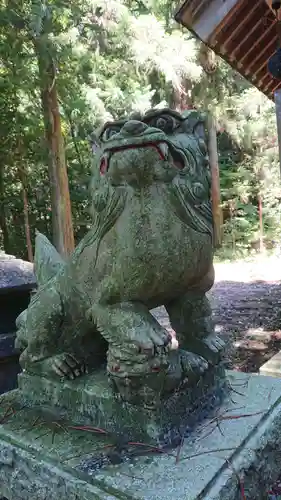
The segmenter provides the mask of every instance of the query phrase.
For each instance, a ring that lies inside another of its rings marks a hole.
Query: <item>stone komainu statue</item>
[[[93,218],[92,227],[79,244],[69,259],[64,262],[44,236],[37,233],[35,262],[38,290],[27,309],[19,316],[16,345],[21,351],[20,362],[25,371],[51,377],[74,378],[101,367],[106,360],[109,377],[117,393],[132,403],[153,401],[156,393],[161,398],[185,383],[189,384],[201,377],[210,364],[216,364],[220,359],[223,343],[214,333],[210,307],[205,294],[213,286],[213,230],[210,197],[210,171],[204,135],[204,122],[198,112],[192,111],[182,115],[168,109],[150,111],[141,117],[106,124],[93,145],[95,153],[91,187]],[[150,310],[160,305],[165,305],[177,340],[151,315]]]

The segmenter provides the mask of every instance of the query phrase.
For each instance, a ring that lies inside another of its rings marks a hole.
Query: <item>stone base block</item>
[[[179,391],[163,402],[158,408],[148,409],[121,401],[113,392],[110,386],[105,371],[96,372],[87,376],[71,381],[57,381],[23,373],[19,375],[18,381],[24,405],[31,406],[36,412],[42,408],[53,414],[54,419],[63,419],[78,425],[90,425],[101,428],[123,440],[141,440],[147,443],[171,445],[178,442],[183,434],[191,430],[198,421],[206,416],[221,402],[228,390],[228,386],[223,366],[218,366],[209,370],[199,381],[196,386]]]
[[[204,421],[180,446],[169,450],[148,446],[143,442],[122,442],[112,435],[102,434],[96,429],[68,425],[63,422],[53,420],[53,416],[46,413],[40,416],[32,409],[23,407],[19,392],[15,391],[2,396],[0,403],[0,494],[10,500],[114,500],[237,500],[241,498],[241,483],[245,490],[245,498],[259,500],[266,498],[265,493],[281,472],[281,381],[275,378],[229,372],[228,379],[233,390],[231,395],[217,411],[216,416]]]
[[[272,357],[265,363],[261,366],[259,371],[261,375],[262,375],[281,378],[281,351],[280,351]]]

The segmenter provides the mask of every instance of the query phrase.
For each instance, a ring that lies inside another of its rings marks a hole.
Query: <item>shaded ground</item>
[[[229,346],[227,353],[229,361],[229,368],[250,372],[258,371],[259,367],[281,349],[281,256],[266,258],[258,258],[253,262],[222,263],[216,265],[216,282],[209,295],[212,305],[217,331],[227,342]],[[155,311],[156,315],[162,324],[169,325],[168,319],[165,310],[161,308]]]

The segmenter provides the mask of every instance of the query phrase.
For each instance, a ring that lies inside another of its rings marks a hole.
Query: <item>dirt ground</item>
[[[217,332],[225,339],[229,346],[227,352],[229,363],[227,367],[246,372],[257,372],[259,367],[281,349],[281,256],[259,257],[252,261],[215,264],[216,282],[209,295],[213,310]],[[155,309],[155,315],[164,326],[169,327],[169,323],[166,312],[163,308]]]

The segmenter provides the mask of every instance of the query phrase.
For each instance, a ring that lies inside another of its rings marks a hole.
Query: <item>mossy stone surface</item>
[[[123,440],[143,440],[148,443],[169,445],[179,440],[186,429],[192,429],[198,421],[217,405],[219,404],[227,391],[227,384],[223,367],[219,365],[207,371],[201,378],[196,386],[185,387],[160,403],[158,407],[152,409],[136,406],[121,400],[118,394],[114,393],[109,384],[106,372],[102,370],[72,381],[59,381],[25,373],[19,374],[19,388],[25,405],[34,409],[43,407],[56,418],[62,418],[80,425],[90,425],[101,428]]]
[[[117,442],[116,437],[72,428],[65,422],[55,421],[53,416],[44,411],[44,416],[33,409],[24,407],[18,390],[2,396],[0,403],[0,494],[11,500],[198,500],[239,500],[241,495],[239,488],[238,477],[244,481],[246,499],[264,500],[266,492],[281,472],[281,419],[280,380],[260,376],[231,372],[228,379],[234,391],[218,410],[216,415],[220,423],[220,429],[213,417],[205,421],[178,447],[168,450],[145,447],[143,442],[128,444]]]

